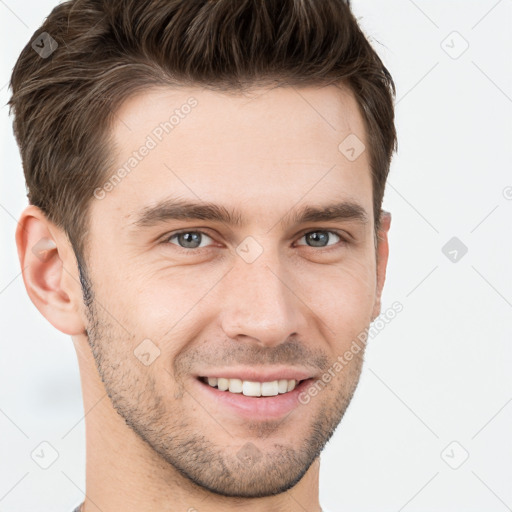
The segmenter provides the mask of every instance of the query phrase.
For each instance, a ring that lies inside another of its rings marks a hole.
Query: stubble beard
[[[222,426],[223,417],[218,418],[203,408],[206,420],[194,421],[184,408],[182,400],[190,394],[183,386],[176,395],[159,393],[155,374],[137,360],[131,349],[123,351],[122,347],[136,346],[134,336],[127,340],[123,330],[110,321],[108,314],[97,308],[90,280],[81,275],[82,288],[88,321],[87,336],[97,369],[114,409],[145,444],[166,463],[192,484],[220,496],[236,498],[259,498],[280,494],[294,487],[302,478],[323,449],[343,417],[359,381],[363,359],[363,351],[354,359],[345,380],[335,388],[331,386],[324,389],[315,400],[323,400],[323,407],[309,410],[318,412],[301,439],[295,438],[294,421],[308,413],[307,405],[293,421],[255,421],[247,425],[251,439],[234,439],[237,448],[219,446],[208,437],[209,430],[201,431],[201,425],[213,418],[213,424],[222,433],[229,432],[229,425]],[[292,440],[290,444],[271,443],[273,432]],[[290,429],[283,436],[282,428]]]

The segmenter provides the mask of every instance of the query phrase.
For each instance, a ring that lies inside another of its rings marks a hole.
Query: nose
[[[304,334],[306,323],[305,312],[307,308],[299,298],[300,292],[297,288],[297,282],[290,273],[285,271],[274,259],[260,257],[256,262],[248,263],[242,260],[237,261],[234,268],[226,275],[219,290],[222,300],[219,306],[220,310],[221,325],[224,332],[231,339],[251,341],[261,346],[275,346],[288,340],[290,336]]]

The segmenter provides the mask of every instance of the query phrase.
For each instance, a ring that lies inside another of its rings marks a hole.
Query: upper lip
[[[288,367],[263,368],[249,367],[229,367],[231,368],[205,370],[203,373],[199,373],[196,377],[216,378],[239,379],[244,381],[263,382],[269,382],[283,379],[300,381],[308,379],[312,377],[312,373],[304,369]]]

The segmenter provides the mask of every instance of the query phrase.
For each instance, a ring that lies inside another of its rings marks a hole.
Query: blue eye
[[[190,252],[194,249],[200,249],[207,248],[209,245],[202,245],[203,242],[208,242],[204,239],[214,240],[208,235],[201,231],[181,231],[166,237],[162,242],[172,244]],[[343,245],[349,242],[336,232],[329,230],[315,230],[309,231],[303,234],[299,239],[306,239],[306,244],[297,244],[300,245],[306,245],[313,248],[325,248],[335,245],[341,241]],[[331,238],[334,234],[334,240]]]
[[[305,234],[300,238],[305,238],[311,243],[310,247],[327,247],[331,245],[336,245],[336,239],[334,244],[327,244],[331,239],[331,235],[333,235],[339,239],[339,241],[344,240],[336,232],[332,231],[319,230],[317,231],[311,231]],[[303,243],[298,245],[304,245]]]
[[[198,231],[186,231],[184,232],[176,233],[166,239],[167,243],[168,242],[177,237],[178,243],[173,245],[178,245],[185,249],[196,249],[202,247],[200,246],[203,236],[212,240],[209,236],[202,232]]]

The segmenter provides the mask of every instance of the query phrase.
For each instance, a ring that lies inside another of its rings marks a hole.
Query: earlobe
[[[390,228],[391,220],[391,213],[383,210],[382,209],[380,219],[380,228],[378,232],[377,247],[377,260],[376,265],[377,273],[376,296],[372,318],[372,322],[381,314],[381,297],[386,275],[386,271],[389,252],[388,233]]]
[[[47,219],[43,212],[37,206],[30,205],[21,213],[16,232],[16,243],[24,284],[30,299],[41,313],[52,325],[65,334],[74,335],[83,333],[85,329],[80,312],[81,289],[78,281],[72,276],[76,271],[76,265],[74,255],[63,232]]]

